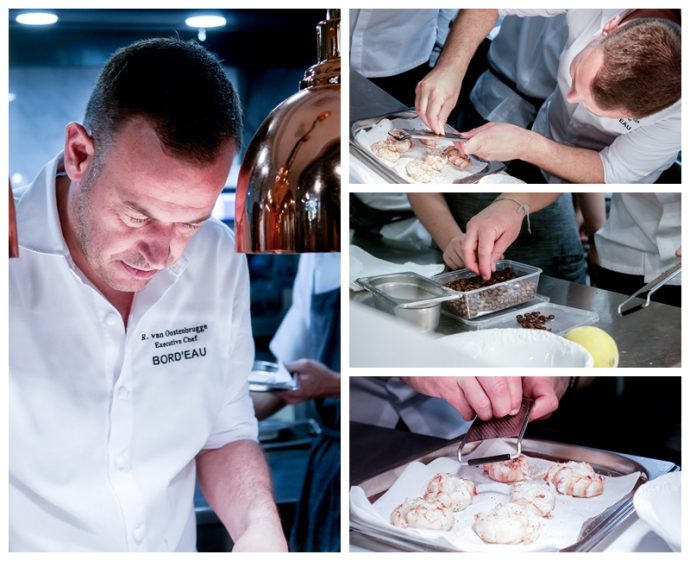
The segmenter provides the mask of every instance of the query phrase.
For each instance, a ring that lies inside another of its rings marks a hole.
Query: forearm
[[[285,401],[273,393],[263,392],[251,392],[251,397],[257,419],[262,420],[274,414],[286,405]]]
[[[591,236],[603,226],[606,220],[605,205],[605,197],[604,193],[575,193],[577,203],[582,213],[583,219],[583,228],[586,235]]]
[[[270,550],[282,537],[280,520],[272,493],[268,467],[258,443],[248,440],[240,440],[226,445],[218,449],[202,451],[196,458],[198,480],[205,498],[226,528],[236,544],[250,528],[263,528],[267,538],[265,547]]]
[[[530,213],[538,212],[539,211],[553,203],[561,196],[561,193],[552,193],[534,192],[532,193],[503,193],[498,196],[496,200],[501,199],[507,199],[511,202],[515,201],[518,203],[527,205]]]
[[[454,218],[442,193],[408,193],[408,198],[413,211],[420,221],[430,234],[440,249],[444,251],[449,242],[454,238],[463,234],[461,229]]]
[[[558,143],[532,131],[524,130],[523,149],[519,159],[535,165],[543,170],[564,180],[573,183],[605,183],[603,164],[598,152],[593,150],[568,146]]]
[[[497,23],[498,17],[498,11],[494,9],[481,10],[477,9],[461,9],[450,31],[444,47],[435,68],[441,71],[449,71],[460,77],[464,77],[470,62],[478,47]]]

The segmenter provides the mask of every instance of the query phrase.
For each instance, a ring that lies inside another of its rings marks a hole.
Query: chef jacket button
[[[121,400],[125,400],[129,398],[130,394],[130,393],[127,387],[123,386],[119,388],[118,393],[118,398]]]
[[[143,541],[145,534],[145,527],[143,524],[139,524],[134,528],[133,535],[134,539],[137,543],[141,543]]]
[[[105,317],[105,321],[106,325],[111,326],[111,327],[116,325],[117,321],[117,315],[114,313],[108,313]]]

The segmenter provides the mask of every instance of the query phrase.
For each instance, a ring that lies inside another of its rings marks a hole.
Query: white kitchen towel
[[[409,262],[402,264],[389,262],[375,257],[359,247],[354,245],[350,245],[350,287],[352,290],[359,291],[363,289],[356,281],[358,278],[374,276],[391,273],[406,272],[411,271],[426,277],[430,277],[443,271],[445,264],[429,264],[425,265]]]

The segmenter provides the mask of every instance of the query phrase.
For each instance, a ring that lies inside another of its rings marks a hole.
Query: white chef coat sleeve
[[[314,254],[302,254],[300,258],[298,269],[293,286],[291,306],[281,323],[269,346],[272,353],[282,362],[289,362],[307,357],[309,344],[309,324],[311,297],[313,292],[315,258]]]
[[[601,150],[600,155],[604,169],[605,183],[610,184],[645,183],[653,183],[663,171],[673,163],[681,146],[680,118],[673,117],[645,126],[638,127],[630,132],[617,137],[612,144]]]
[[[552,17],[567,12],[567,9],[497,9],[500,17],[512,15],[520,17],[540,16],[545,17]]]
[[[229,336],[229,352],[227,364],[226,386],[223,404],[204,449],[212,449],[219,448],[231,442],[248,439],[256,441],[258,437],[258,425],[249,391],[248,378],[254,359],[254,345],[251,328],[250,313],[249,278],[246,257],[235,254],[228,269],[226,286],[232,300],[232,318]],[[234,286],[234,291],[229,288]]]

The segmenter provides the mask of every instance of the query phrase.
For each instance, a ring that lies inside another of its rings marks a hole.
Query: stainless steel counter
[[[652,302],[649,307],[623,317],[617,315],[617,307],[627,297],[621,294],[578,284],[542,275],[538,287],[538,294],[546,296],[554,303],[597,312],[600,320],[596,325],[609,333],[616,340],[620,355],[619,367],[668,367],[681,366],[681,308]],[[395,263],[413,262],[422,263],[441,263],[441,257],[439,251],[416,252],[390,248],[380,243],[355,238],[354,243],[376,257]],[[471,330],[467,325],[443,315],[436,333],[447,335]],[[373,300],[367,293],[351,293],[351,298],[373,307]]]

